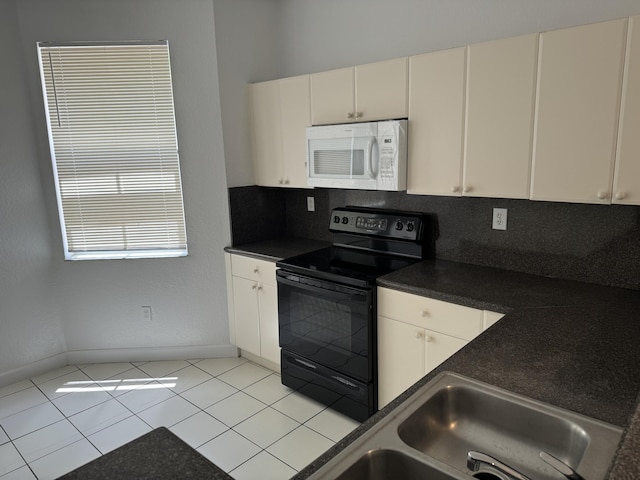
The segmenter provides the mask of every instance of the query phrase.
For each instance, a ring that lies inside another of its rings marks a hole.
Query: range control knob
[[[339,223],[340,221],[340,217],[337,215],[336,214],[333,218],[333,222],[335,223]]]
[[[406,227],[406,229],[409,233],[410,232],[414,231],[415,227],[415,226],[414,222],[407,222]]]
[[[395,225],[395,229],[400,231],[401,230],[402,230],[404,226],[402,222],[403,221],[398,220]]]
[[[349,220],[348,217],[344,216],[342,218],[342,222],[343,224],[347,224]]]

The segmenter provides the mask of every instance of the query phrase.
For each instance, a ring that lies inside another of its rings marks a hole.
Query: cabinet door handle
[[[615,199],[620,200],[624,199],[627,196],[625,192],[617,192],[615,195]]]
[[[257,288],[257,284],[255,284],[251,286],[252,290],[256,290]]]
[[[260,268],[256,267],[253,269],[253,273],[255,274],[259,273],[259,269]]]
[[[429,316],[429,312],[426,310],[421,310],[420,315],[422,317],[427,317]]]
[[[356,115],[352,112],[348,112],[347,114],[347,118],[349,119],[353,119],[355,116]]]
[[[284,179],[284,184],[287,185],[290,183],[289,179],[287,178]]]
[[[597,198],[603,200],[601,199],[606,199],[608,195],[608,192],[603,191],[599,191],[597,194]]]
[[[363,112],[355,112],[355,118],[361,118],[363,116]]]
[[[459,191],[459,186],[455,185],[456,186],[452,186],[451,189],[452,192],[455,193]]]
[[[416,332],[415,334],[415,338],[419,339],[422,338],[422,333],[420,332]]]
[[[259,285],[257,288],[258,291],[262,291],[263,289],[262,285]]]
[[[427,342],[431,342],[433,341],[433,337],[429,336],[430,335],[425,335],[425,341]]]
[[[472,189],[472,187],[470,186],[464,186],[463,188],[463,192],[466,193],[470,192]]]

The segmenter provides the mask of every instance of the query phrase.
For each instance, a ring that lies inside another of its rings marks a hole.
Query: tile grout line
[[[75,370],[58,375],[43,382],[36,384],[33,379],[29,379],[30,383],[46,398],[46,401],[31,408],[48,403],[52,404],[57,411],[62,415],[63,419],[68,421],[80,435],[81,438],[65,446],[48,453],[48,454],[38,458],[38,460],[85,439],[102,457],[104,454],[100,450],[88,437],[133,417],[136,418],[151,429],[155,428],[142,418],[140,414],[173,398],[178,397],[196,409],[195,413],[191,414],[184,418],[167,427],[170,429],[196,415],[202,412],[224,425],[225,429],[224,431],[206,440],[205,442],[194,448],[196,450],[211,441],[223,434],[231,430],[236,434],[255,445],[260,450],[255,454],[248,458],[228,472],[229,473],[235,470],[263,452],[290,468],[295,472],[299,471],[296,468],[277,456],[267,451],[268,448],[296,430],[303,426],[333,444],[337,443],[324,434],[305,424],[325,411],[329,407],[325,407],[303,422],[301,422],[286,413],[279,410],[272,405],[297,392],[294,390],[288,392],[283,396],[275,400],[268,403],[253,395],[245,391],[247,389],[277,373],[265,368],[260,365],[246,360],[238,364],[219,373],[214,374],[197,365],[207,358],[197,360],[184,360],[188,364],[181,368],[162,375],[166,376],[174,374],[189,367],[193,366],[210,377],[192,385],[188,388],[179,392],[169,388],[173,395],[155,404],[148,406],[136,413],[121,401],[120,397],[129,393],[129,391],[115,397],[111,392],[101,388],[104,392],[108,393],[110,398],[68,416],[45,394],[40,385],[51,381],[61,377],[78,371],[89,378],[92,382],[98,383],[99,382],[77,365],[74,365]],[[268,408],[294,421],[296,426],[290,431],[273,441],[265,448],[257,444],[247,437],[234,429],[245,421],[264,411]],[[116,422],[105,426],[93,432],[89,435],[85,435],[70,419],[74,416],[105,403],[112,399],[117,401],[130,415]],[[240,392],[265,406],[258,411],[252,414],[230,427],[206,410],[211,407]],[[232,388],[236,391],[228,396],[220,399],[207,407],[202,408],[191,401],[182,395],[194,389],[213,379],[215,379]],[[254,366],[267,372],[265,376],[239,388],[218,377],[247,364]],[[146,364],[154,362],[146,362],[136,365],[131,362],[126,362],[131,367],[121,373],[129,371],[135,368],[139,370],[150,378],[152,376],[142,368]],[[37,477],[30,465],[14,444],[12,439],[7,435],[11,443],[36,479]],[[57,398],[61,398],[74,392],[70,392]],[[84,367],[87,367],[98,364],[88,364]],[[30,386],[18,391],[22,391],[32,387]],[[118,373],[109,378],[117,377]],[[35,432],[47,426],[34,430]],[[18,467],[20,469],[25,465]]]

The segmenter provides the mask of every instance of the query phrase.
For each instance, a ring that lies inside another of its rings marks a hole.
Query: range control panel
[[[369,208],[345,207],[332,210],[330,225],[330,231],[335,232],[370,235],[387,238],[415,241],[421,240],[423,232],[422,214]]]

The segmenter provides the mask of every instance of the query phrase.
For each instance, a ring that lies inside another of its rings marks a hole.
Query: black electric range
[[[405,267],[432,255],[433,237],[430,217],[422,213],[355,207],[333,209],[329,228],[333,235],[333,246],[285,259],[277,263],[279,330],[281,353],[282,383],[360,421],[364,420],[377,411],[376,278]]]

